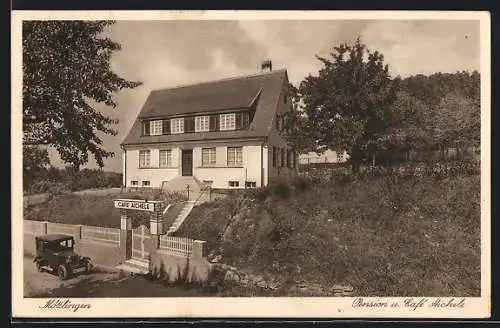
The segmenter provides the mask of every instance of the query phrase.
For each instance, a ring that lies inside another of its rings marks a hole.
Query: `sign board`
[[[115,208],[126,209],[144,211],[154,212],[155,210],[155,204],[158,202],[148,202],[141,200],[115,200],[114,203]]]

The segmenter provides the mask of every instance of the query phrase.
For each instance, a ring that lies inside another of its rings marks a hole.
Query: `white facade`
[[[219,188],[223,189],[232,188],[245,188],[247,182],[252,186],[259,187],[268,183],[268,147],[259,143],[248,145],[241,145],[242,151],[242,164],[239,166],[228,166],[227,161],[227,147],[237,147],[241,146],[237,144],[211,145],[209,146],[199,145],[191,147],[183,146],[168,147],[166,146],[142,146],[136,149],[128,149],[123,152],[124,184],[127,187],[146,187],[160,188],[163,182],[171,180],[182,175],[182,149],[192,149],[192,176],[196,178],[201,182],[211,182],[212,188]],[[216,148],[216,163],[213,165],[202,166],[202,148]],[[159,164],[159,154],[161,149],[170,149],[172,153],[172,167],[161,168]],[[150,160],[150,167],[146,168],[139,167],[139,151],[149,150],[151,155]]]

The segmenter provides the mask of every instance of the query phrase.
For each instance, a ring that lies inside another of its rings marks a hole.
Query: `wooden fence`
[[[45,234],[45,226],[39,221],[34,221],[24,220],[24,225],[23,229],[25,234],[31,234],[36,235]]]
[[[54,223],[48,223],[47,226],[47,233],[50,234],[60,234],[73,235],[74,237],[75,231],[75,225],[66,224]]]
[[[189,238],[166,236],[168,235],[162,235],[160,238],[160,250],[164,251],[169,255],[184,257],[190,257],[193,251],[193,246],[194,240]]]
[[[103,242],[115,244],[119,244],[120,240],[120,230],[115,228],[107,228],[95,226],[76,225],[55,223],[39,221],[24,220],[24,233],[33,235],[54,234],[62,234],[74,236],[77,239],[81,238],[86,240]]]
[[[109,228],[90,226],[82,226],[81,235],[82,239],[98,241],[106,242],[115,243],[119,244],[120,240],[120,230],[115,228]]]

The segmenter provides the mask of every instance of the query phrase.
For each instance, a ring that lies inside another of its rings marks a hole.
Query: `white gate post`
[[[144,225],[141,225],[141,257],[144,258],[145,256],[144,246],[145,234],[145,229]]]

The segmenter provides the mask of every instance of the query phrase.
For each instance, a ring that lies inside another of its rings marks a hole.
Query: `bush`
[[[292,186],[293,184],[295,190],[299,192],[303,192],[309,189],[310,187],[310,181],[307,179],[303,177],[296,177],[296,178],[292,180]]]
[[[59,182],[54,182],[46,180],[40,180],[42,181],[37,181],[33,183],[30,187],[29,193],[32,194],[46,193],[50,193],[55,195],[59,195],[64,193],[69,190],[69,186],[66,184]]]
[[[282,199],[287,199],[290,193],[290,188],[289,184],[285,181],[278,181],[272,185],[273,195],[274,195]]]
[[[267,186],[256,188],[249,189],[245,190],[243,194],[244,198],[256,199],[257,200],[262,202],[266,200],[272,193],[272,187],[271,185],[267,185]]]

